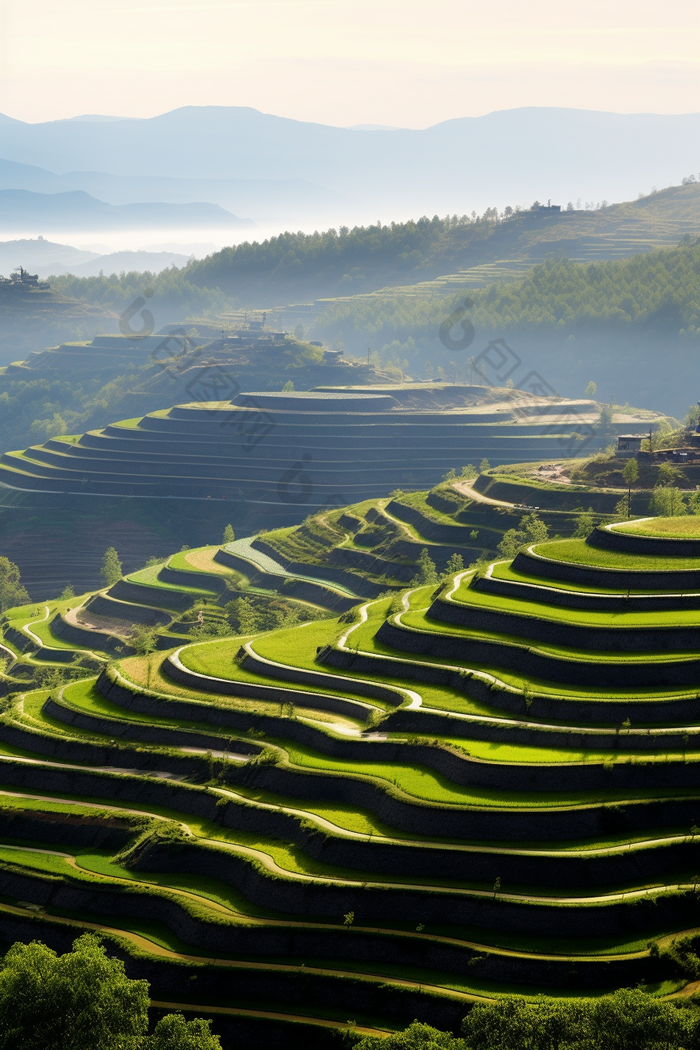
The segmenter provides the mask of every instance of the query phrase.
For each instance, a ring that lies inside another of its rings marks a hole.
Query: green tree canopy
[[[534,512],[523,517],[517,529],[510,529],[505,532],[503,539],[498,545],[498,551],[503,557],[510,558],[514,557],[520,547],[528,544],[544,542],[548,537],[548,529],[545,523]]]
[[[464,569],[464,565],[463,556],[457,552],[451,554],[446,564],[445,573],[444,575],[448,576],[460,572]]]
[[[30,601],[29,594],[21,583],[20,571],[17,565],[4,556],[0,556],[0,613],[11,607],[25,605]]]
[[[454,1036],[450,1033],[438,1030],[426,1024],[416,1021],[403,1031],[392,1034],[387,1038],[366,1036],[354,1045],[353,1050],[468,1050],[464,1040]]]
[[[119,581],[122,577],[122,564],[114,547],[109,547],[105,553],[101,569],[101,574],[106,584],[110,586]]]
[[[589,510],[579,513],[576,518],[576,525],[575,530],[572,535],[575,538],[587,538],[595,527],[595,522],[594,515],[591,507]]]
[[[622,471],[623,477],[628,487],[633,486],[639,478],[639,471],[638,464],[636,459],[629,459]]]
[[[162,1018],[156,1026],[152,1036],[144,1041],[144,1050],[221,1050],[221,1046],[218,1036],[211,1033],[210,1028],[211,1022],[200,1019],[188,1021],[180,1014],[170,1014]]]
[[[533,1004],[518,996],[505,996],[487,1004],[476,1004],[464,1021],[462,1030],[468,1050],[555,1050],[676,1050],[696,1048],[698,1035],[697,1011],[681,1010],[670,1003],[661,1001],[640,990],[622,989],[598,999],[560,999],[540,998]]]
[[[13,944],[7,953],[0,974],[0,1050],[221,1050],[219,1039],[210,1032],[209,1022],[198,1019],[188,1022],[180,1015],[167,1015],[157,1025],[152,1036],[148,1036],[149,985],[147,981],[127,978],[123,961],[108,956],[98,936],[85,933],[74,942],[72,951],[61,956],[39,941]]]
[[[665,517],[682,516],[687,514],[687,508],[684,497],[680,490],[676,486],[658,485],[654,488],[649,504],[649,514]]]
[[[420,586],[430,584],[438,583],[438,576],[435,563],[430,557],[427,548],[422,548],[417,561],[418,571],[414,576],[411,582],[411,586]]]
[[[139,1046],[137,1039],[147,1031],[149,998],[147,982],[131,980],[125,974],[123,961],[109,958],[96,936],[86,934],[76,940],[72,952],[59,956],[51,949],[37,941],[27,944],[16,943],[8,950],[0,976],[0,1050],[97,1050],[117,1050]]]

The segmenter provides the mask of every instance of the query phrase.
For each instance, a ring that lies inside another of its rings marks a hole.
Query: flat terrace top
[[[678,517],[654,517],[628,522],[619,523],[613,526],[616,531],[623,531],[632,535],[655,536],[666,538],[700,538],[700,516],[693,515]]]
[[[335,391],[249,391],[238,395],[232,402],[237,404],[241,399],[251,397],[258,399],[264,399],[287,400],[291,403],[302,401],[346,401],[369,400],[379,398],[394,401],[390,394],[382,392],[370,391],[366,390],[361,392]]]

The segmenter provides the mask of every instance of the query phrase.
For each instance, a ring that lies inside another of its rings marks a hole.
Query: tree
[[[577,515],[576,520],[576,528],[572,535],[575,538],[587,538],[595,527],[594,515],[591,507],[588,510]]]
[[[180,1014],[170,1014],[162,1018],[156,1026],[152,1036],[144,1041],[144,1050],[192,1050],[222,1050],[219,1038],[210,1031],[211,1022],[200,1018],[188,1021]]]
[[[21,583],[20,571],[17,565],[4,556],[0,556],[0,612],[4,612],[6,609],[27,604],[30,600],[29,594]]]
[[[293,392],[295,388],[294,383],[289,379],[282,388],[282,392]]]
[[[229,606],[233,606],[229,614],[231,619],[232,625],[237,629],[239,633],[245,635],[252,634],[261,629],[262,617],[260,613],[248,598],[242,597],[227,605],[227,611]]]
[[[299,612],[293,608],[288,607],[279,609],[273,611],[273,615],[277,626],[281,628],[287,628],[296,626],[301,622],[301,618]]]
[[[197,1019],[188,1023],[179,1015],[168,1015],[159,1022],[152,1036],[148,1036],[149,985],[147,981],[127,978],[123,961],[108,957],[99,937],[86,933],[74,941],[72,951],[61,956],[39,941],[13,944],[6,954],[0,976],[0,1050],[220,1050],[220,1041],[209,1030],[209,1022]]]
[[[480,463],[479,468],[480,473],[484,473],[486,471],[490,469],[490,464],[487,458],[483,458]]]
[[[653,1050],[671,1050],[696,1045],[698,1026],[695,1011],[681,1010],[640,990],[623,989],[596,999],[554,999],[542,997],[534,1004],[518,996],[504,996],[491,1003],[475,1005],[463,1022],[462,1031],[469,1050],[513,1050],[517,1047],[526,1047],[530,1050],[550,1050],[555,1047],[566,1047],[574,1050]]]
[[[75,597],[75,591],[72,585],[68,584],[64,588],[59,596],[59,601],[69,600]]]
[[[665,486],[671,485],[683,476],[679,468],[669,461],[665,461],[660,464],[657,473],[657,484]]]
[[[101,570],[101,574],[107,586],[111,586],[117,582],[122,578],[122,565],[119,559],[117,551],[114,547],[109,547],[104,556]]]
[[[636,459],[629,459],[622,472],[624,480],[628,487],[627,517],[630,517],[631,507],[631,487],[638,481],[639,475],[639,471],[638,464]]]
[[[464,570],[464,565],[463,556],[457,552],[451,554],[447,561],[444,576],[449,576]]]
[[[146,660],[147,685],[150,689],[152,670],[152,664],[149,658],[151,653],[157,648],[157,633],[155,628],[142,625],[138,625],[132,629],[129,640],[136,653]]]
[[[629,489],[636,483],[639,477],[639,471],[638,464],[636,459],[629,459],[622,471],[624,479]]]
[[[597,390],[597,384],[591,380],[587,385],[584,392],[584,397],[591,399],[594,397]]]
[[[157,646],[157,632],[155,628],[142,625],[138,625],[132,629],[130,637],[130,643],[139,655],[145,656],[153,652]]]
[[[700,423],[700,406],[696,404],[690,406],[684,420],[685,425],[687,430],[694,430]]]
[[[36,940],[28,945],[16,943],[8,950],[0,976],[0,1050],[45,1050],[59,1047],[64,1050],[116,1050],[123,1046],[138,1046],[137,1038],[147,1032],[149,999],[147,982],[127,979],[122,961],[108,958],[97,936],[86,934],[75,940],[72,951],[60,957],[51,949]]]
[[[233,528],[231,524],[227,524],[224,529],[222,541],[225,544],[229,543],[234,542],[235,538],[235,534]]]
[[[189,630],[189,637],[194,641],[202,641],[209,640],[215,637],[225,637],[231,634],[230,624],[226,621],[220,621],[209,619],[197,624]]]
[[[498,545],[498,550],[501,555],[508,558],[513,558],[521,546],[544,542],[548,537],[548,529],[535,512],[523,517],[518,528],[507,530],[502,540]]]
[[[418,571],[411,581],[411,586],[414,587],[438,583],[438,577],[435,563],[430,557],[427,548],[423,548],[420,553],[417,561]]]
[[[681,516],[687,514],[687,509],[683,495],[677,487],[657,485],[654,489],[649,504],[649,514],[664,517]]]
[[[615,516],[621,518],[626,518],[630,516],[630,496],[626,493],[616,504],[614,510]]]
[[[414,1021],[408,1028],[401,1032],[394,1033],[387,1037],[366,1036],[354,1044],[353,1050],[467,1050],[467,1045],[463,1039],[456,1037],[449,1032],[441,1031],[426,1024]]]

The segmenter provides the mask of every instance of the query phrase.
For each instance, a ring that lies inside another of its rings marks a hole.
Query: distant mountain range
[[[102,271],[107,275],[115,273],[136,271],[140,273],[147,271],[158,273],[171,266],[183,267],[189,260],[191,256],[180,253],[165,251],[124,251],[106,254],[83,250],[40,238],[0,241],[0,274],[7,276],[20,264],[32,273],[36,273],[43,279],[49,276],[70,273],[83,277],[96,276]]]
[[[313,216],[313,195],[318,194],[317,209],[327,215],[329,203],[335,205],[336,223],[348,217],[393,219],[424,214],[480,211],[490,205],[531,204],[534,198],[565,203],[630,200],[640,192],[673,184],[700,168],[697,144],[700,133],[700,115],[619,114],[558,108],[524,108],[447,121],[424,130],[341,128],[280,118],[247,107],[186,107],[148,119],[104,119],[96,117],[31,124],[0,115],[1,152],[6,160],[43,169],[42,179],[62,171],[60,188],[17,180],[5,187],[31,189],[36,192],[82,190],[114,205],[142,201],[186,203],[199,199],[256,218],[260,211],[244,206],[255,197],[277,215],[296,216],[305,196],[305,215]],[[142,194],[145,178],[152,180],[148,197]]]
[[[310,181],[302,179],[265,179],[251,180],[231,179],[181,178],[170,176],[115,175],[98,171],[71,171],[61,175],[37,166],[0,159],[0,189],[22,189],[44,194],[55,194],[81,190],[113,205],[129,204],[135,201],[185,204],[195,201],[217,204],[226,209],[261,222],[279,222],[291,217],[303,221],[310,217],[324,219],[330,224],[337,220],[338,213],[356,205],[350,197],[323,189]]]
[[[1,189],[0,194],[0,224],[5,231],[25,231],[37,228],[63,230],[120,230],[190,228],[234,229],[255,226],[250,220],[239,218],[216,204],[208,203],[177,204],[157,202],[141,202],[117,205],[107,203],[79,190],[69,192],[45,194],[22,189]]]

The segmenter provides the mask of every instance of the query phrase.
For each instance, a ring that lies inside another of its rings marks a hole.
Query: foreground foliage
[[[29,596],[20,579],[20,571],[17,565],[4,556],[0,556],[0,613],[12,607],[22,605],[29,602]]]
[[[387,1039],[367,1037],[355,1044],[355,1050],[494,1050],[693,1050],[700,1045],[700,1011],[692,1004],[682,1003],[681,1007],[659,1000],[640,990],[623,989],[597,999],[560,999],[541,998],[535,1004],[516,996],[507,996],[488,1004],[476,1004],[462,1024],[462,1039],[417,1022]]]
[[[129,979],[120,960],[108,957],[97,936],[85,933],[75,941],[72,952],[60,956],[41,942],[35,941],[27,945],[17,942],[8,950],[0,975],[0,1050],[220,1050],[220,1041],[209,1030],[209,1023],[199,1019],[188,1022],[180,1015],[168,1015],[159,1022],[151,1036],[147,1035],[149,998],[147,981]]]

